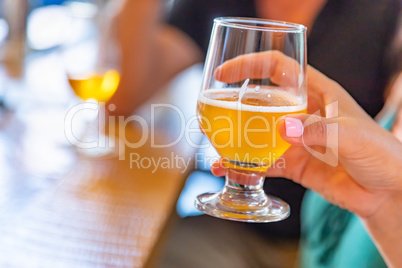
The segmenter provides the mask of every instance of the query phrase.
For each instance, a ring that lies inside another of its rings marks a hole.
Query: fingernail
[[[304,129],[302,121],[296,118],[286,117],[285,119],[286,135],[289,137],[301,137]]]

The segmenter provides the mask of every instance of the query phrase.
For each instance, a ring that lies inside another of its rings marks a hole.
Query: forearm
[[[118,28],[118,39],[121,49],[122,58],[121,67],[122,74],[119,87],[109,103],[112,103],[116,105],[115,115],[130,115],[133,110],[139,106],[152,95],[175,75],[182,70],[202,59],[200,51],[195,43],[187,36],[177,29],[164,25],[162,21],[162,7],[163,2],[159,0],[129,0],[119,15],[117,22]]]
[[[402,195],[402,191],[394,193],[392,197],[388,198],[379,208],[377,212],[369,217],[362,220],[380,252],[389,267],[402,267]]]
[[[120,63],[121,79],[119,87],[110,102],[116,105],[115,114],[129,114],[135,106],[139,106],[135,102],[141,102],[143,97],[149,93],[149,88],[144,88],[147,80],[149,80],[152,64],[152,53],[155,53],[156,40],[156,36],[160,24],[162,3],[158,0],[127,0],[122,8],[114,20],[115,35],[121,55]]]

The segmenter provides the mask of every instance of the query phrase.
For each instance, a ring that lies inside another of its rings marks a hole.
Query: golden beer
[[[109,70],[102,74],[94,73],[82,76],[69,76],[68,79],[70,85],[74,91],[77,96],[83,100],[94,99],[100,102],[105,102],[109,100],[117,89],[120,79],[119,73],[115,70]]]
[[[282,116],[294,113],[306,113],[307,104],[304,103],[292,94],[283,90],[269,89],[249,88],[243,95],[239,89],[206,90],[202,93],[203,95],[199,97],[197,106],[200,126],[220,156],[224,159],[239,162],[256,164],[260,166],[268,167],[275,161],[288,149],[290,145],[282,139],[278,131],[277,126],[279,120]]]

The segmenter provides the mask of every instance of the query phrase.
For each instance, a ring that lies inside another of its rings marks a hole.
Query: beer
[[[102,74],[98,73],[93,73],[86,75],[81,76],[77,76],[69,75],[68,79],[70,85],[74,91],[77,96],[83,100],[94,99],[100,102],[105,102],[109,100],[112,96],[116,90],[120,80],[120,76],[118,72],[114,70],[109,70]]]
[[[289,92],[272,88],[261,88],[258,87],[249,89],[244,93],[239,89],[230,89],[232,88],[217,90],[211,89],[202,92],[197,105],[200,126],[220,156],[224,159],[239,162],[256,164],[259,166],[269,166],[283,154],[288,149],[290,145],[282,139],[278,131],[277,126],[279,120],[282,116],[294,113],[306,113],[307,104]]]

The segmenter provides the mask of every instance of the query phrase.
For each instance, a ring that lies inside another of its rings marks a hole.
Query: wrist
[[[389,197],[383,202],[376,212],[369,216],[364,218],[361,218],[369,233],[384,259],[389,267],[402,267],[402,260],[400,257],[400,253],[402,249],[402,191],[397,191],[390,193]]]
[[[387,198],[384,199],[384,201],[375,212],[367,217],[362,218],[363,222],[367,224],[375,226],[379,223],[380,226],[384,226],[384,219],[386,219],[388,215],[392,215],[392,218],[400,218],[396,223],[402,225],[402,191],[400,190],[396,191],[389,192]]]

